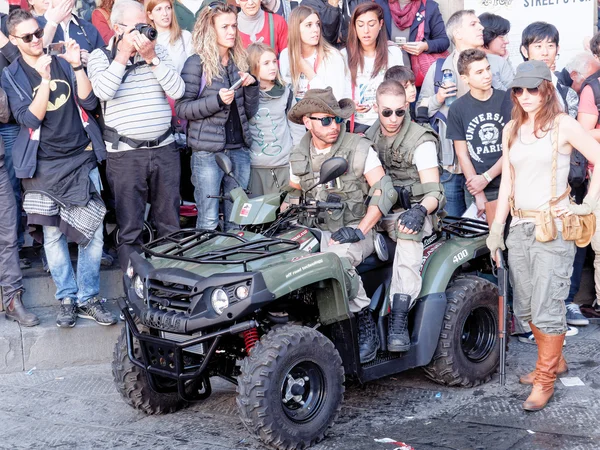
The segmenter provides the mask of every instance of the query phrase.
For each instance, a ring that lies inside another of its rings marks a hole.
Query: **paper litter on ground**
[[[564,377],[560,378],[560,380],[563,385],[567,387],[578,386],[585,386],[585,385],[582,380],[578,377]]]

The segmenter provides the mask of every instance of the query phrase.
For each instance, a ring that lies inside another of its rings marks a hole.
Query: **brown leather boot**
[[[24,306],[21,300],[21,292],[17,292],[13,297],[6,307],[5,316],[6,319],[18,322],[22,326],[30,327],[38,325],[40,322],[39,318],[33,313],[29,312]]]
[[[532,330],[535,336],[538,347],[538,357],[536,365],[534,382],[531,393],[522,406],[525,411],[537,411],[543,409],[554,393],[554,384],[559,363],[562,353],[562,345],[566,334],[556,335],[551,335],[543,333],[536,327],[532,324]]]
[[[563,354],[561,353],[556,375],[559,376],[564,374],[568,372],[568,367],[565,359]],[[533,385],[534,380],[535,376],[535,370],[519,378],[519,383],[525,385]]]

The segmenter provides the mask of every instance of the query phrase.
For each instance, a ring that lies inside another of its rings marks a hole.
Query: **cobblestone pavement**
[[[432,449],[560,449],[579,450],[600,448],[600,430],[597,425],[600,411],[600,328],[597,324],[580,329],[579,336],[568,338],[565,354],[570,367],[569,377],[579,377],[586,386],[566,387],[558,382],[555,397],[546,409],[537,413],[524,413],[520,406],[530,389],[517,383],[517,375],[532,369],[536,356],[536,346],[512,341],[508,357],[507,384],[501,388],[496,379],[485,385],[471,389],[441,387],[426,380],[422,372],[417,370],[387,378],[364,386],[348,385],[341,415],[325,440],[314,449],[395,450],[394,444],[375,443],[374,439],[387,437],[410,444],[417,450]],[[124,403],[114,389],[109,364],[85,367],[0,375],[0,421],[2,425],[1,449],[91,448],[180,449],[211,450],[264,448],[245,429],[238,418],[235,403],[235,387],[224,381],[213,379],[213,395],[205,402],[168,416],[150,417],[134,410]]]

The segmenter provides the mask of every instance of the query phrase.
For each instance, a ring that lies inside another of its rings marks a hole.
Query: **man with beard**
[[[343,203],[343,209],[324,212],[315,223],[304,224],[321,229],[321,252],[332,252],[349,259],[354,268],[374,252],[375,226],[382,216],[386,215],[396,201],[397,196],[389,176],[385,175],[382,165],[370,142],[358,135],[345,132],[345,122],[356,110],[352,99],[343,99],[338,102],[333,94],[332,88],[323,89],[309,89],[302,100],[291,109],[288,115],[289,120],[297,124],[302,124],[309,130],[290,154],[290,186],[296,191],[289,194],[292,202],[302,193],[310,200]],[[358,294],[350,300],[350,312],[358,313],[359,335],[359,350],[361,364],[375,359],[379,346],[379,340],[375,323],[369,309],[370,301],[359,278]],[[348,161],[348,171],[335,180],[311,189],[318,181],[322,163],[331,157],[342,157]]]
[[[379,118],[366,132],[367,137],[373,142],[380,158],[393,183],[398,195],[398,200],[391,213],[385,216],[381,222],[382,227],[396,243],[392,278],[390,288],[391,312],[388,323],[387,349],[391,352],[404,352],[410,349],[410,338],[407,327],[409,310],[415,304],[421,290],[422,282],[420,273],[423,251],[423,238],[431,235],[437,224],[437,218],[433,214],[444,207],[445,199],[442,186],[440,182],[439,141],[434,133],[411,121],[407,112],[409,106],[404,88],[398,81],[386,80],[378,87],[374,106]]]

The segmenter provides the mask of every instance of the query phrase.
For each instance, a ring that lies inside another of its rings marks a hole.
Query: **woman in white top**
[[[387,36],[384,20],[384,11],[377,3],[371,2],[358,4],[351,18],[346,48],[342,52],[346,59],[349,73],[346,83],[356,105],[356,112],[351,130],[353,132],[363,132],[377,120],[378,114],[372,108],[376,100],[376,90],[383,81],[386,70],[390,67],[403,64],[403,57],[401,49],[394,45],[388,45]]]
[[[587,216],[595,210],[600,189],[600,179],[595,172],[589,184],[589,190],[581,205],[570,204],[568,180],[571,152],[575,146],[593,165],[600,164],[600,145],[587,133],[577,121],[562,112],[548,66],[543,61],[529,61],[519,65],[511,86],[513,103],[512,120],[505,126],[503,134],[503,162],[501,183],[496,212],[487,241],[491,254],[495,256],[498,249],[504,250],[504,228],[509,209],[513,217],[506,242],[511,279],[514,295],[513,305],[515,316],[522,322],[529,322],[538,348],[538,357],[535,371],[520,378],[521,384],[533,384],[533,389],[522,407],[529,412],[543,409],[553,394],[556,375],[567,371],[567,366],[561,352],[567,328],[565,302],[568,295],[575,253],[575,244],[585,246],[588,242],[583,242],[565,226],[566,221],[583,219],[568,216]]]
[[[302,99],[308,89],[332,87],[333,93],[338,100],[351,97],[346,81],[346,68],[344,59],[340,52],[325,41],[322,35],[320,17],[312,8],[300,5],[291,12],[288,25],[288,47],[280,53],[280,69],[283,79],[292,85],[296,100]]]
[[[149,23],[158,31],[157,43],[166,48],[173,63],[179,73],[181,73],[185,62],[194,52],[191,42],[191,32],[181,29],[173,12],[173,0],[151,0],[146,3],[146,11],[149,19]]]

